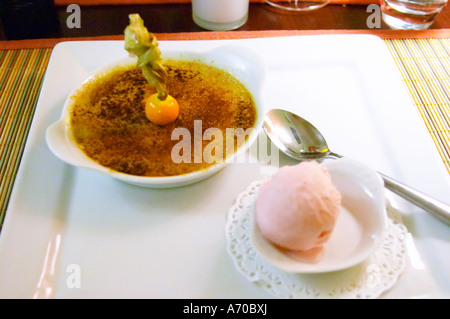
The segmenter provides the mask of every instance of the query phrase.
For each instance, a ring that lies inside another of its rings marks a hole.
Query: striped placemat
[[[450,38],[443,38],[439,39],[388,39],[384,40],[388,47],[401,73],[403,80],[411,94],[412,98],[420,113],[447,169],[450,173]]]
[[[10,195],[18,169],[39,94],[43,78],[52,49],[48,48],[38,48],[36,49],[20,49],[0,50],[0,228],[3,223]],[[422,117],[448,171],[450,174],[450,38],[432,38],[430,39],[384,39],[398,67],[404,82],[410,93],[412,100],[422,115]]]
[[[51,52],[51,49],[40,49],[0,50],[0,228],[3,222],[7,206],[25,144],[39,94],[41,85]]]

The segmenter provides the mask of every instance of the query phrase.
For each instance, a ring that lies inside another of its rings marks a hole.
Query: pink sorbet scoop
[[[341,195],[333,184],[326,168],[313,161],[300,163],[294,166],[284,166],[267,182],[262,185],[257,195],[255,206],[255,221],[263,236],[269,241],[290,255],[305,262],[316,263],[321,259],[324,249],[324,245],[328,240],[334,227],[340,211]]]

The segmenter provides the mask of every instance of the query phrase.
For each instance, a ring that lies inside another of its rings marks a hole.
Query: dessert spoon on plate
[[[267,112],[263,125],[264,130],[274,144],[285,154],[297,160],[329,158],[341,158],[342,156],[331,151],[330,150],[324,137],[317,128],[307,121],[297,115],[285,110],[277,109],[273,109]],[[385,187],[396,194],[416,205],[448,225],[450,225],[450,205],[435,199],[392,178],[378,172],[384,182]]]

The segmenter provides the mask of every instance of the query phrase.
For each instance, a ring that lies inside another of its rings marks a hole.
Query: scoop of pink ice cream
[[[334,227],[340,211],[341,195],[333,184],[326,168],[313,161],[300,163],[294,166],[284,166],[267,182],[259,189],[255,205],[255,221],[262,234],[266,239],[290,254],[310,262],[318,262],[323,253],[323,246],[328,240]]]

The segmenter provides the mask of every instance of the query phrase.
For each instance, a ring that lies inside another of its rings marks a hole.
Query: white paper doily
[[[283,298],[376,298],[393,286],[405,268],[407,255],[405,242],[407,233],[406,227],[401,223],[399,216],[391,206],[387,205],[388,217],[388,223],[384,240],[380,247],[376,250],[374,254],[365,261],[356,266],[340,271],[317,274],[295,274],[284,272],[273,266],[257,253],[253,247],[250,238],[253,205],[258,190],[261,184],[261,180],[253,183],[242,193],[238,197],[229,211],[225,230],[227,241],[227,248],[237,268],[247,279],[260,285],[274,296]]]

